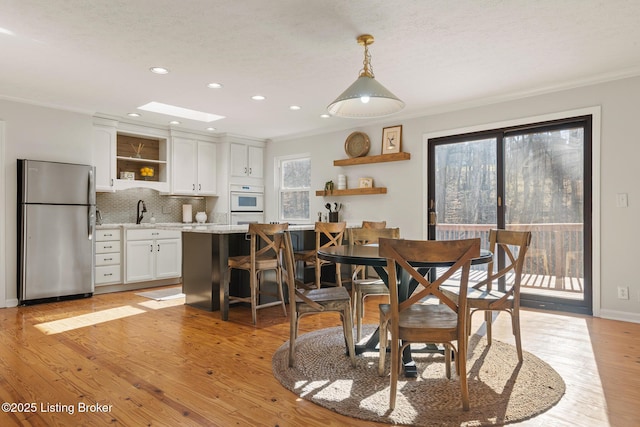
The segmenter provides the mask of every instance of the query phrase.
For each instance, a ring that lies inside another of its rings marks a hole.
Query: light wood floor
[[[298,398],[280,385],[271,373],[271,355],[288,337],[288,323],[277,306],[259,311],[259,326],[252,326],[250,309],[237,306],[230,308],[230,322],[221,322],[218,312],[210,313],[184,305],[182,300],[159,302],[136,296],[132,291],[98,296],[88,299],[0,310],[0,401],[35,404],[34,412],[0,413],[0,425],[59,426],[85,425],[160,426],[369,426],[373,424],[339,415]],[[522,424],[528,426],[637,426],[640,419],[640,325],[573,315],[526,311],[522,315],[524,348],[551,364],[563,377],[567,386],[567,393],[558,404],[545,413]],[[326,314],[302,319],[301,332],[340,324],[336,315]],[[495,337],[512,344],[507,314],[501,314],[497,319]],[[81,403],[109,405],[104,413],[89,412],[77,413]],[[367,323],[377,323],[374,298],[368,304]],[[72,406],[73,415],[66,408]]]

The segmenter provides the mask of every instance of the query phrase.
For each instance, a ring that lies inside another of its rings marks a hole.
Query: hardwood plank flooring
[[[110,425],[133,426],[364,426],[379,425],[339,415],[301,399],[282,387],[271,373],[271,355],[288,338],[288,322],[278,307],[259,310],[258,326],[252,326],[250,308],[232,305],[228,322],[220,321],[218,312],[207,312],[184,305],[184,300],[152,301],[130,291],[96,296],[87,299],[0,310],[0,401],[32,405],[30,411],[0,412],[0,426],[31,426]],[[567,383],[567,393],[556,406],[535,418],[516,425],[529,426],[637,426],[640,414],[640,324],[612,321],[583,316],[527,310],[522,313],[523,348],[553,365]],[[302,318],[301,333],[340,324],[338,315],[328,314]],[[494,324],[494,338],[513,344],[508,315],[500,314]],[[365,323],[377,323],[376,297],[367,301]],[[484,331],[479,314],[474,319],[474,330]],[[81,404],[102,406],[82,408]]]

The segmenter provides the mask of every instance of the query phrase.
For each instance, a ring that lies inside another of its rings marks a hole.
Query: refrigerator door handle
[[[89,204],[91,205],[95,205],[96,203],[95,186],[95,177],[94,170],[95,172],[95,167],[90,167],[89,170],[88,175],[89,173],[88,187],[87,191],[88,193],[87,199]]]
[[[90,205],[88,208],[88,240],[93,240],[93,238],[95,231],[95,206]]]
[[[89,205],[88,224],[88,239],[92,241],[95,232],[96,216],[96,210],[95,175],[95,167],[90,167],[88,173],[88,195],[87,197]]]

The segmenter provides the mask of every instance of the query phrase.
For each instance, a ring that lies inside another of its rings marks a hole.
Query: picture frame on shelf
[[[398,125],[394,126],[388,127],[383,128],[382,145],[382,154],[388,154],[397,153],[401,152],[402,136],[402,125]]]
[[[363,178],[359,178],[359,188],[372,188],[373,186],[373,179],[368,177],[361,177]]]

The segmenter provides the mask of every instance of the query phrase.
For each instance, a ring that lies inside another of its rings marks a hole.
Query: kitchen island
[[[209,311],[215,311],[220,310],[221,320],[228,320],[229,300],[229,284],[224,280],[229,256],[249,255],[248,225],[193,225],[182,227],[182,259],[183,289],[186,304]],[[303,225],[289,225],[295,250],[313,249],[315,245],[314,223]],[[234,282],[243,281],[246,288],[249,278],[243,279],[241,274],[232,277],[232,282],[240,287],[244,284]]]

